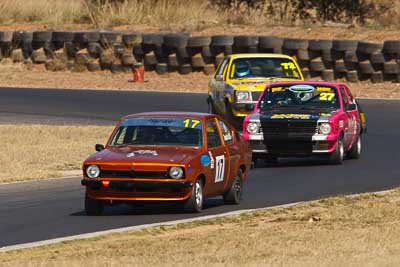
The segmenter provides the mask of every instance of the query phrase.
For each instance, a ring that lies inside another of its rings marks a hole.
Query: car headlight
[[[245,101],[250,100],[250,92],[246,91],[237,91],[236,93],[236,97],[238,101]]]
[[[259,127],[258,123],[254,122],[249,122],[251,123],[248,123],[247,127],[247,131],[252,134],[258,133],[259,131]]]
[[[96,165],[91,165],[87,167],[86,172],[87,176],[90,178],[95,178],[99,177],[100,173],[100,168]]]
[[[180,167],[171,167],[169,171],[169,174],[171,178],[178,179],[182,178],[184,173],[182,168]]]
[[[319,126],[319,133],[322,134],[326,135],[330,133],[331,131],[331,127],[329,123],[320,123]]]

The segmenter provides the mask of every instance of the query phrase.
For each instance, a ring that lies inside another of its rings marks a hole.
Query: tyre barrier
[[[381,43],[352,40],[341,40],[281,38],[274,36],[237,35],[192,36],[188,33],[148,33],[103,31],[73,32],[58,31],[18,32],[0,32],[0,59],[9,58],[15,63],[36,64],[44,64],[47,70],[54,71],[70,70],[75,71],[93,71],[108,70],[115,73],[127,71],[132,71],[132,66],[138,63],[142,63],[147,71],[153,71],[161,75],[171,72],[186,74],[193,72],[202,72],[207,75],[212,75],[216,68],[226,55],[234,53],[283,53],[295,57],[306,77],[318,77],[325,80],[345,79],[350,82],[356,82],[360,80],[369,80],[374,83],[386,81],[400,82],[400,40],[387,40]]]

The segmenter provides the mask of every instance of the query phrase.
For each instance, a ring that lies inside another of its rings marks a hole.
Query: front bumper
[[[288,156],[305,156],[317,154],[328,154],[333,152],[336,147],[336,140],[328,140],[327,136],[313,135],[311,140],[307,141],[301,141],[294,139],[286,139],[276,140],[273,142],[278,142],[283,145],[279,147],[275,146],[273,152],[268,150],[268,143],[264,141],[262,137],[254,137],[249,140],[253,155],[263,155]]]
[[[160,201],[164,200],[168,201],[175,200],[182,200],[187,199],[190,195],[193,182],[189,181],[177,181],[169,182],[134,180],[96,180],[82,179],[81,184],[87,188],[87,191],[90,197],[101,200],[136,200],[140,201],[153,200]]]

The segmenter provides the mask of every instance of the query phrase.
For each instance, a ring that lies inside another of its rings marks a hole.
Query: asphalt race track
[[[367,114],[368,133],[363,140],[364,149],[360,160],[348,160],[341,166],[330,166],[316,160],[283,160],[277,165],[252,170],[245,186],[244,199],[240,206],[222,206],[222,199],[218,198],[207,200],[202,214],[196,215],[182,213],[172,207],[162,206],[131,207],[122,205],[118,207],[107,208],[104,216],[96,217],[87,217],[83,210],[83,189],[80,185],[80,177],[69,179],[43,181],[4,185],[0,185],[0,247],[22,243],[121,227],[179,219],[210,214],[214,214],[239,209],[256,208],[301,201],[317,199],[325,196],[384,190],[400,186],[400,170],[398,166],[400,157],[400,128],[398,124],[400,116],[400,101],[376,100],[359,100]],[[119,117],[125,114],[143,111],[160,110],[173,110],[206,111],[205,94],[182,94],[147,92],[118,92],[78,90],[0,89],[0,123],[14,123],[35,122],[55,124],[114,124]]]

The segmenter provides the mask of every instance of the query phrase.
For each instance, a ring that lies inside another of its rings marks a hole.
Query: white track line
[[[107,235],[109,234],[126,232],[137,231],[154,227],[163,226],[170,226],[184,223],[188,223],[197,221],[208,220],[222,217],[238,215],[258,211],[263,211],[278,208],[286,208],[294,206],[301,204],[310,203],[314,202],[319,200],[314,200],[312,201],[302,202],[298,202],[281,205],[274,206],[262,208],[239,210],[218,214],[178,220],[147,224],[127,227],[113,229],[83,234],[75,235],[59,238],[27,243],[20,244],[9,246],[1,247],[0,252],[6,252],[16,250],[38,247],[41,246],[54,244],[67,241],[71,241],[81,239],[87,239]],[[373,192],[368,192],[374,194],[385,194],[393,191],[393,189],[388,190]],[[352,195],[348,195],[345,197],[356,197],[362,194],[353,194]]]

